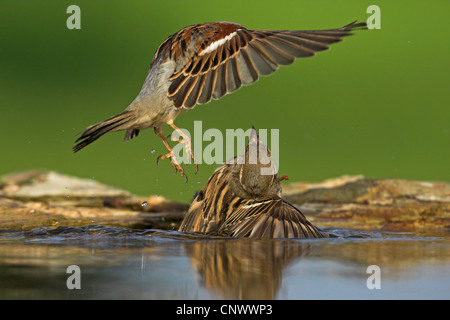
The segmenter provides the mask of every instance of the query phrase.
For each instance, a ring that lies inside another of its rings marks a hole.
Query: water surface
[[[331,230],[342,238],[331,239],[261,240],[208,237],[163,230],[138,230],[91,225],[80,227],[39,228],[26,232],[7,232],[0,234],[0,299],[7,299],[446,299],[450,298],[449,232],[422,234],[398,232],[363,232],[339,229]],[[79,265],[81,274],[81,289],[68,290],[66,282],[70,274],[66,273],[68,265]],[[381,273],[381,288],[369,290],[367,286],[368,265],[379,265]]]

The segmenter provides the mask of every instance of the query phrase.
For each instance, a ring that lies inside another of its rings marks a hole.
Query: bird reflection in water
[[[193,267],[200,275],[205,288],[214,292],[223,299],[275,299],[282,282],[283,270],[286,266],[311,253],[312,245],[308,240],[299,240],[295,241],[266,239],[257,239],[246,238],[242,239],[232,239],[199,241],[187,243],[185,247]]]

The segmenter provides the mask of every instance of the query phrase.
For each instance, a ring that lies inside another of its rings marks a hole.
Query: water
[[[446,299],[450,298],[449,232],[422,234],[399,232],[363,232],[340,229],[330,230],[342,238],[330,239],[266,240],[232,239],[187,234],[174,231],[125,229],[92,225],[80,227],[39,228],[26,232],[5,232],[0,234],[0,299],[7,299]],[[80,269],[81,289],[68,290],[66,282],[70,274],[66,272],[69,265],[77,265]],[[380,289],[368,289],[367,284],[368,275],[367,268],[371,265],[380,266]]]

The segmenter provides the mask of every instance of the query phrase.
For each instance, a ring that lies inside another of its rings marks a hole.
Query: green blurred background
[[[203,129],[250,128],[280,129],[280,173],[289,175],[291,181],[318,181],[346,174],[378,178],[400,178],[435,181],[450,181],[450,80],[449,1],[197,1],[4,1],[0,2],[0,129],[0,175],[31,169],[47,169],[87,178],[128,190],[138,195],[160,194],[175,200],[190,201],[193,193],[204,184],[216,166],[203,164],[196,176],[192,166],[184,165],[189,178],[187,185],[182,177],[175,175],[168,160],[156,165],[156,156],[165,152],[164,146],[151,130],[142,131],[139,138],[123,143],[124,132],[110,133],[77,154],[71,150],[77,135],[88,126],[120,112],[135,98],[141,88],[154,52],[167,36],[190,24],[212,21],[233,21],[255,29],[318,29],[339,27],[355,20],[367,20],[367,6],[375,4],[381,7],[381,30],[360,31],[312,59],[302,59],[253,85],[181,115],[175,124],[192,132],[194,120],[203,120]],[[81,7],[81,30],[68,30],[66,9],[71,3]],[[172,131],[166,126],[166,135]]]

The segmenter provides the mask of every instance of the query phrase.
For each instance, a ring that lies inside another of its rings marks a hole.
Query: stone
[[[172,201],[162,196],[151,195],[145,196],[136,196],[127,191],[105,185],[93,180],[74,177],[51,171],[27,171],[8,175],[0,179],[0,230],[27,230],[39,227],[78,226],[90,224],[132,228],[177,229],[189,207],[189,204]],[[283,184],[283,198],[300,209],[312,223],[323,228],[342,228],[364,230],[410,231],[415,230],[447,230],[450,225],[450,184],[443,182],[425,182],[400,179],[371,179],[360,176],[343,176],[317,183],[295,183]]]
[[[364,230],[411,230],[435,228],[448,228],[450,224],[450,184],[442,182],[425,182],[400,179],[369,179],[362,176],[345,176],[329,180],[319,183],[294,183],[283,187],[283,199],[296,205],[312,222],[321,226],[331,227],[354,228]]]

